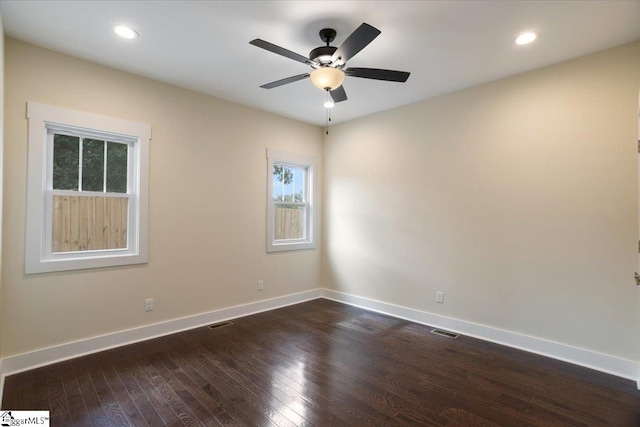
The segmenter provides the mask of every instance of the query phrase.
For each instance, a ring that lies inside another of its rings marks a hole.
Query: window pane
[[[107,192],[123,193],[127,193],[127,165],[128,147],[126,144],[107,142]]]
[[[273,177],[273,200],[282,201],[289,201],[302,202],[306,201],[305,187],[307,170],[309,170],[305,167],[296,167],[284,165],[274,164]]]
[[[283,165],[275,164],[273,174],[273,200],[283,201],[285,200],[287,187],[291,185],[292,177],[291,172],[289,168]]]
[[[306,200],[305,190],[306,184],[305,186],[307,170],[306,168],[296,168],[292,171],[294,172],[293,187],[293,197],[295,202],[305,202]]]
[[[275,240],[296,239],[300,239],[305,237],[304,229],[306,206],[288,205],[275,205],[275,228],[274,232]]]
[[[273,176],[272,175],[273,183],[272,181],[273,191],[273,200],[282,201],[283,189],[283,167],[279,165],[274,165]]]
[[[82,166],[82,191],[104,191],[104,141],[96,140],[85,138],[83,141]]]
[[[54,134],[53,173],[53,189],[70,190],[78,190],[79,170],[79,138],[65,135]]]
[[[52,253],[127,248],[128,197],[102,197],[55,195],[53,199],[52,222]]]

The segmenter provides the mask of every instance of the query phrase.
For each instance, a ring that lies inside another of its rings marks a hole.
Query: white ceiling
[[[250,45],[249,40],[260,38],[306,56],[311,49],[322,45],[317,32],[326,26],[339,32],[333,44],[337,46],[363,21],[381,30],[382,34],[349,62],[349,66],[393,69],[412,72],[408,82],[404,84],[348,77],[344,84],[349,100],[339,104],[333,110],[333,124],[501,78],[640,39],[640,1],[266,1],[34,1],[2,0],[1,5],[5,35],[109,66],[242,104],[318,125],[325,125],[326,112],[322,105],[326,95],[307,79],[269,90],[259,88],[261,84],[309,71],[308,66]],[[137,40],[124,40],[113,34],[112,27],[121,24],[129,25],[141,34]],[[524,30],[536,31],[541,36],[533,45],[516,46],[513,39]]]

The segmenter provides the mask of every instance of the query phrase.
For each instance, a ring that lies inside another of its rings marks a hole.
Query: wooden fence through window
[[[127,248],[128,201],[127,197],[102,197],[55,195],[53,199],[52,238],[52,249],[54,253],[63,252]]]
[[[305,216],[304,208],[295,208],[293,209],[280,206],[275,206],[275,240],[292,239],[304,238],[304,214]]]

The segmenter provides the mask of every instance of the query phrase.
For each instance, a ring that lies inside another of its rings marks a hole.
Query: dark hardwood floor
[[[235,320],[232,325],[216,329],[201,328],[52,365],[6,377],[2,409],[50,409],[52,426],[216,426],[220,425],[351,426],[640,426],[640,394],[634,382],[547,358],[462,336],[456,340],[431,334],[431,328],[325,300],[313,301]]]

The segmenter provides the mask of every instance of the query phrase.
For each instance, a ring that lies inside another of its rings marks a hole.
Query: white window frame
[[[27,106],[28,130],[28,165],[25,268],[27,274],[148,263],[148,198],[149,176],[149,148],[151,136],[151,125],[61,108],[28,101]],[[125,197],[129,199],[128,207],[127,248],[119,249],[52,253],[51,239],[52,227],[52,202],[54,194],[80,195],[106,197]],[[55,132],[128,144],[128,166],[127,193],[109,193],[80,191],[52,190],[53,136]]]
[[[307,156],[271,149],[267,149],[267,180],[268,184],[267,205],[267,252],[273,252],[308,249],[312,249],[316,248],[316,163],[316,158],[311,156]],[[304,237],[299,239],[275,240],[275,206],[277,203],[273,201],[273,174],[274,164],[278,163],[285,164],[289,166],[307,168],[306,193],[309,201],[305,203],[286,202],[286,204],[294,204],[302,206],[306,206],[305,214]]]

